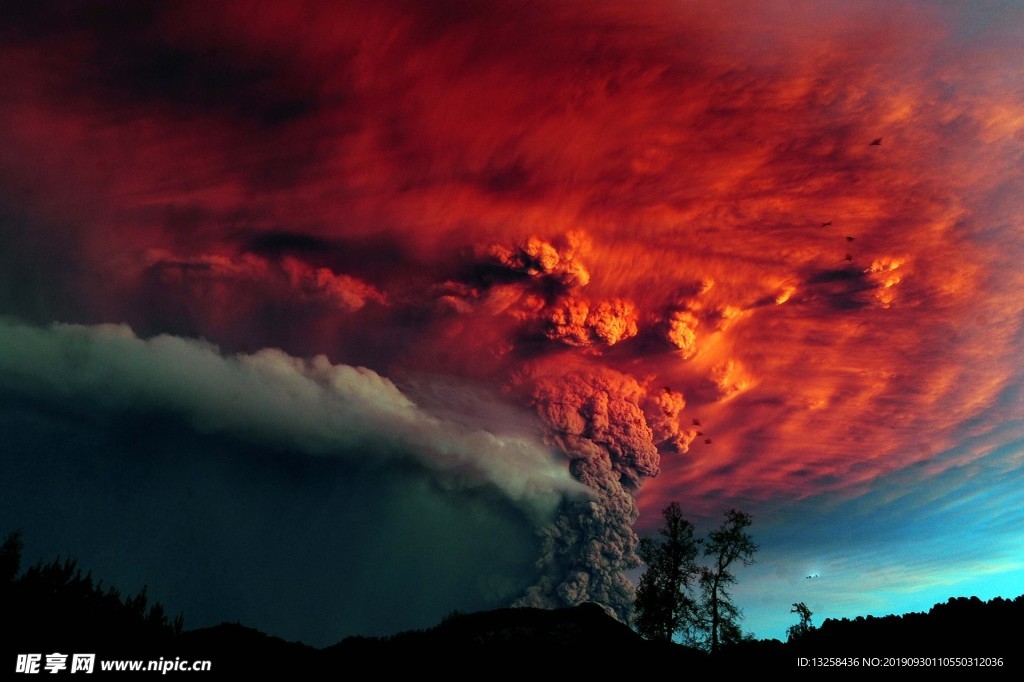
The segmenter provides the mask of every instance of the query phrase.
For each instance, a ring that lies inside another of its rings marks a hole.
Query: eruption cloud
[[[554,441],[569,459],[573,477],[597,493],[594,500],[564,502],[556,522],[545,531],[542,557],[539,561],[543,578],[518,602],[523,605],[553,608],[593,601],[603,605],[626,623],[631,620],[634,589],[624,572],[641,565],[636,550],[638,539],[633,527],[638,514],[634,496],[645,478],[658,475],[660,457],[640,404],[645,392],[632,378],[609,369],[536,378],[531,399],[545,424],[549,427]]]
[[[525,436],[496,434],[436,418],[415,405],[391,381],[366,368],[331,364],[324,355],[302,360],[270,348],[251,355],[224,355],[211,344],[162,335],[144,341],[123,325],[78,326],[61,324],[45,329],[0,321],[0,376],[6,389],[30,398],[79,403],[83,409],[108,413],[153,411],[180,415],[201,432],[224,432],[255,441],[286,444],[317,456],[349,456],[358,451],[381,459],[409,457],[460,487],[492,486],[539,521],[548,518],[563,499],[586,496],[585,489],[571,478],[545,446]]]
[[[523,603],[553,605],[595,599],[627,619],[637,536],[674,499],[705,520],[734,505],[770,518],[797,503],[853,501],[897,476],[930,483],[1011,447],[1024,432],[1019,353],[1024,305],[1020,148],[1024,133],[1024,75],[1008,55],[1020,44],[1024,15],[1019,8],[896,0],[858,3],[639,2],[546,3],[401,0],[394,3],[37,3],[32,11],[0,10],[0,149],[0,331],[16,353],[1,359],[4,382],[39,401],[62,394],[109,407],[178,411],[198,427],[248,433],[316,456],[365,438],[437,475],[440,487],[487,489],[527,511],[543,539],[542,555]],[[455,412],[480,385],[503,393],[494,404],[533,412],[486,425],[488,410]],[[187,378],[170,371],[177,361],[196,369]]]

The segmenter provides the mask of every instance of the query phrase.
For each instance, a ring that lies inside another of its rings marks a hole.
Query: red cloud
[[[21,293],[25,284],[61,282],[83,319],[124,319],[140,328],[205,336],[232,347],[280,345],[297,354],[329,353],[336,362],[367,364],[384,373],[427,370],[506,384],[530,367],[570,366],[615,372],[643,386],[672,386],[704,420],[715,445],[667,459],[639,500],[648,515],[683,493],[696,505],[720,506],[721,499],[785,500],[827,492],[849,494],[879,477],[928,459],[957,440],[962,428],[997,413],[1002,389],[1020,375],[1016,332],[1022,286],[1018,166],[1024,107],[1003,42],[987,44],[958,33],[946,10],[909,3],[786,8],[654,1],[634,3],[468,3],[445,14],[432,3],[358,6],[287,3],[241,12],[231,3],[160,8],[133,33],[101,24],[7,29],[0,57],[8,96],[0,106],[0,188],[15,217],[5,218],[4,313],[47,316],[56,297]],[[239,247],[244,235],[299,234],[325,251],[254,255]],[[649,449],[684,450],[692,437],[669,416],[647,421]],[[375,258],[350,247],[369,240],[380,248]],[[645,393],[642,413],[667,409]]]

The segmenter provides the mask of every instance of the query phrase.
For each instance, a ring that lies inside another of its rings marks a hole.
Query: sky
[[[22,528],[29,562],[69,554],[123,592],[142,588],[195,628],[233,620],[312,645],[432,625],[450,612],[516,605],[555,607],[596,600],[624,618],[639,571],[636,538],[655,534],[663,507],[676,500],[701,533],[716,527],[730,507],[752,513],[757,564],[739,570],[735,595],[747,632],[784,639],[793,602],[806,602],[815,620],[923,610],[952,596],[1013,597],[1024,592],[1024,373],[1020,364],[1024,302],[1024,72],[1020,67],[1024,7],[1014,2],[431,1],[384,2],[41,2],[0,8],[0,418],[0,532]]]

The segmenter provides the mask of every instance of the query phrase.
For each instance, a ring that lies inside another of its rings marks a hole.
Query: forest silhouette
[[[322,649],[283,640],[237,623],[190,630],[184,627],[184,617],[170,618],[160,602],[150,602],[145,589],[129,596],[81,571],[74,559],[56,559],[21,570],[21,533],[11,533],[0,549],[0,621],[4,630],[5,666],[12,666],[17,653],[96,653],[98,657],[144,658],[171,657],[212,660],[214,672],[281,674],[336,672],[358,663],[372,663],[377,671],[403,671],[440,666],[449,671],[469,673],[500,660],[506,670],[530,670],[543,660],[561,670],[602,672],[632,666],[639,662],[680,666],[686,670],[754,668],[796,669],[800,660],[938,657],[993,661],[998,658],[1003,671],[1016,669],[1017,625],[1024,620],[1024,594],[1013,599],[951,598],[923,613],[824,620],[817,628],[795,607],[803,627],[791,628],[789,642],[748,638],[725,645],[714,653],[676,643],[646,639],[592,602],[561,609],[510,608],[469,614],[453,612],[435,627],[382,637],[352,636]]]

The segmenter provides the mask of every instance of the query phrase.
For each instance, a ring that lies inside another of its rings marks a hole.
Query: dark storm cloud
[[[128,3],[116,3],[92,0],[85,2],[77,2],[66,0],[41,0],[33,3],[4,3],[0,8],[0,32],[8,41],[23,42],[61,38],[82,31],[113,35],[126,31],[130,33],[147,29],[159,16],[159,3],[150,0]]]
[[[904,258],[881,257],[875,259],[869,264],[855,264],[852,260],[835,267],[817,270],[806,275],[797,295],[793,296],[795,306],[805,305],[812,308],[825,307],[840,311],[853,311],[872,306],[888,308],[898,296],[898,286],[909,269]],[[769,305],[778,301],[762,299],[758,304]]]
[[[249,252],[268,258],[279,258],[287,256],[299,257],[341,272],[356,273],[377,280],[389,280],[421,273],[427,274],[432,268],[419,261],[398,241],[379,236],[349,237],[343,234],[329,236],[303,231],[279,229],[238,229],[236,233],[226,235],[243,252]]]
[[[841,266],[814,273],[808,277],[805,293],[797,298],[797,302],[816,303],[839,310],[855,310],[869,305],[864,294],[874,288],[864,270],[851,266]]]
[[[324,254],[339,250],[339,246],[331,240],[316,236],[299,232],[279,231],[269,231],[247,235],[244,241],[250,251],[262,255]]]
[[[124,3],[100,2],[33,2],[19,8],[6,4],[3,32],[14,42],[64,43],[77,58],[71,68],[78,72],[77,89],[91,97],[100,94],[109,106],[171,108],[176,115],[222,115],[270,128],[285,125],[315,112],[317,105],[314,91],[300,88],[300,74],[278,56],[272,57],[235,52],[200,40],[186,45],[175,40],[175,9],[157,2]]]
[[[96,58],[96,66],[112,99],[123,98],[123,105],[160,106],[181,108],[181,115],[224,113],[237,120],[254,122],[263,127],[272,128],[290,123],[315,112],[317,104],[313,95],[291,95],[286,91],[294,82],[275,69],[277,62],[248,65],[238,63],[215,48],[187,49],[167,44],[155,44],[141,40],[137,43],[120,46],[105,44]]]

